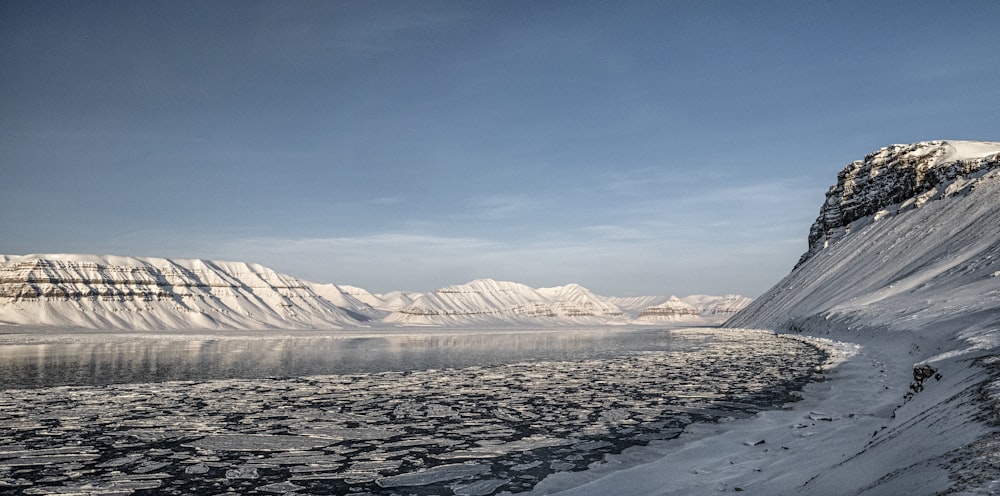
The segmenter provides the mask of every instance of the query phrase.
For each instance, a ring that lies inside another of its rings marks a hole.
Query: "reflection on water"
[[[712,337],[707,333],[678,333],[662,330],[588,330],[576,332],[557,331],[517,332],[478,332],[467,334],[418,334],[347,337],[332,335],[267,336],[263,335],[174,336],[99,334],[63,342],[0,345],[0,388],[81,385],[232,378],[290,377],[325,374],[341,374],[497,365],[521,361],[601,358],[642,351],[679,351],[692,348]]]

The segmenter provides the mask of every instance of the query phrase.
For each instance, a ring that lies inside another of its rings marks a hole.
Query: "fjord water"
[[[573,360],[611,357],[626,353],[668,351],[693,351],[713,339],[713,335],[672,332],[660,329],[628,330],[589,329],[572,331],[468,331],[413,333],[388,332],[372,334],[297,332],[272,334],[263,332],[175,333],[90,333],[71,335],[0,336],[0,388],[35,387],[191,380],[283,377],[329,374],[369,373],[487,366],[526,361]]]
[[[677,437],[689,423],[744,416],[788,402],[826,357],[822,351],[802,341],[765,333],[714,329],[605,329],[568,331],[385,332],[354,336],[286,333],[276,336],[256,333],[159,335],[90,333],[71,336],[0,336],[0,373],[4,384],[0,394],[0,488],[13,494],[214,494],[219,492],[322,494],[487,494],[527,491],[550,473],[585,470],[630,447]]]

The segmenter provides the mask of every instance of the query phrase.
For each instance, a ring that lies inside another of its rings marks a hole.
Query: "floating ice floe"
[[[433,467],[423,471],[407,473],[378,479],[377,483],[380,487],[387,488],[414,486],[420,486],[485,474],[490,472],[489,466],[480,464],[449,464]]]

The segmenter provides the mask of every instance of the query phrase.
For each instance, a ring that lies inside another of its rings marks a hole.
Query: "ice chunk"
[[[457,496],[485,496],[491,494],[498,489],[511,481],[508,479],[486,479],[467,484],[452,485],[452,489]]]
[[[13,459],[0,460],[0,468],[9,467],[59,464],[71,462],[83,462],[97,459],[101,455],[94,453],[82,453],[78,454],[51,455],[43,456],[25,456]]]
[[[554,438],[543,436],[532,436],[505,443],[478,446],[470,449],[438,454],[432,457],[443,460],[456,459],[491,458],[501,456],[513,452],[522,452],[547,447],[562,446],[573,444],[573,440]]]
[[[325,427],[310,427],[299,430],[298,434],[312,438],[339,440],[384,440],[404,434],[402,430],[393,428],[369,427],[362,427],[352,428],[335,426]]]
[[[257,467],[247,466],[241,466],[226,471],[226,479],[259,479],[259,473]]]
[[[262,435],[240,434],[222,434],[210,436],[184,444],[184,446],[199,449],[215,451],[279,451],[311,449],[328,446],[333,443],[326,440],[310,437],[286,435]]]
[[[297,491],[301,489],[305,489],[305,487],[289,482],[280,482],[257,487],[256,490],[265,492],[282,494]]]
[[[209,472],[210,468],[203,463],[199,463],[185,468],[184,472],[187,474],[194,475],[204,474]]]
[[[537,460],[529,463],[513,465],[511,468],[512,471],[516,471],[520,472],[522,471],[526,471],[539,466],[544,462]]]
[[[387,488],[414,486],[420,486],[485,474],[490,472],[489,466],[481,464],[449,464],[433,467],[423,471],[407,473],[378,479],[377,483],[380,487]]]

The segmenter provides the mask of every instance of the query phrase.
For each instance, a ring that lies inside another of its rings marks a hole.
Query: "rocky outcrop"
[[[928,201],[947,196],[965,193],[975,187],[975,179],[987,172],[1000,167],[1000,142],[944,141],[928,141],[907,145],[894,145],[882,148],[847,166],[838,175],[836,184],[829,189],[817,219],[810,229],[808,240],[808,250],[800,259],[797,266],[850,231],[853,222],[872,216],[877,220],[900,211],[919,207]]]

